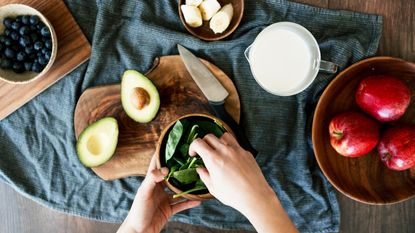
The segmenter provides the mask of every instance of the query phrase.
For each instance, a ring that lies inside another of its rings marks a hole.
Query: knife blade
[[[255,158],[258,152],[254,149],[245,135],[241,128],[227,112],[224,107],[225,99],[228,97],[229,93],[217,79],[209,69],[193,54],[188,50],[179,44],[177,46],[181,57],[190,75],[205,96],[208,100],[211,107],[215,113],[215,115],[229,125],[229,126],[235,134],[236,138],[241,146],[252,153]]]

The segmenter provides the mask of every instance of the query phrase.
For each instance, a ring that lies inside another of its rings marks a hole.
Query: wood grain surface
[[[92,221],[55,212],[18,195],[7,186],[0,182],[0,220],[1,232],[12,233],[53,232],[60,228],[59,232],[75,232],[80,233],[95,232],[100,233],[115,232],[119,225]],[[350,10],[359,12],[374,13],[384,16],[383,36],[380,43],[378,54],[398,57],[415,63],[415,22],[414,18],[415,6],[415,0],[371,0],[367,1],[355,0],[295,0],[299,2],[325,8]],[[415,232],[415,199],[396,204],[383,206],[376,206],[359,203],[339,193],[338,197],[341,211],[341,220],[340,233],[411,233]],[[230,233],[243,231],[225,231],[179,223],[169,223],[163,232],[172,233],[195,232],[202,233]]]
[[[190,76],[179,55],[172,56],[166,56],[156,59],[153,67],[146,75],[155,85],[159,91],[161,103],[159,112],[156,117],[152,122],[145,124],[136,123],[130,118],[126,114],[123,110],[120,97],[120,85],[114,85],[90,88],[85,91],[80,98],[75,110],[74,122],[75,132],[77,136],[90,124],[106,116],[114,116],[118,121],[120,133],[116,152],[110,161],[100,166],[92,168],[97,175],[106,180],[111,180],[129,176],[141,176],[146,174],[147,168],[156,149],[156,144],[162,131],[166,126],[177,118],[184,115],[192,113],[199,113],[212,114],[206,98]],[[225,107],[231,116],[238,122],[240,118],[240,106],[239,97],[236,89],[229,77],[212,63],[202,60],[218,79],[230,94],[225,101]]]
[[[412,170],[398,171],[394,171],[387,168],[381,161],[376,149],[370,153],[361,157],[355,158],[349,158],[342,156],[336,152],[330,144],[330,138],[328,130],[331,119],[342,112],[353,111],[362,112],[357,105],[354,97],[359,84],[363,79],[369,76],[380,75],[391,75],[399,78],[405,81],[412,91],[412,101],[403,117],[397,121],[389,123],[380,124],[383,130],[390,126],[402,123],[411,124],[415,124],[415,64],[399,59],[388,57],[374,57],[355,64],[349,67],[338,75],[335,78],[326,89],[320,99],[314,115],[313,128],[313,144],[316,157],[322,171],[332,184],[340,191],[347,196],[358,201],[371,204],[387,204],[394,203],[406,200],[415,196],[415,166]]]
[[[58,44],[58,50],[56,59],[50,70],[42,77],[28,84],[10,84],[0,80],[0,120],[3,119],[60,79],[84,62],[89,59],[91,51],[91,47],[89,43],[68,9],[62,0],[49,0],[45,1],[39,0],[1,0],[0,5],[15,3],[19,3],[28,5],[40,11],[52,24],[57,36]]]

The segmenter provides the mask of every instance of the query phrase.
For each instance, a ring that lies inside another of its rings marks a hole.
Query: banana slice
[[[201,26],[203,22],[202,23],[202,18],[200,10],[195,6],[181,5],[181,9],[186,22],[190,27],[194,27],[195,28]]]
[[[219,11],[221,7],[217,0],[204,0],[199,6],[199,8],[201,12],[203,20],[207,21],[211,19],[213,15]]]
[[[215,14],[210,21],[210,27],[214,32],[215,34],[224,32],[228,27],[232,19],[233,15],[233,8],[232,4],[228,4],[226,5],[220,9],[220,11]]]
[[[201,4],[203,0],[186,0],[186,5],[192,6],[196,6],[196,7],[200,5]]]

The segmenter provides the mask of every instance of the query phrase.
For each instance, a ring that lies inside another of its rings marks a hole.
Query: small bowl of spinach
[[[194,156],[189,156],[189,146],[196,138],[202,138],[208,134],[213,134],[219,138],[226,132],[232,132],[227,125],[215,117],[204,114],[190,114],[179,118],[166,127],[161,134],[156,152],[157,158],[157,167],[169,167],[169,173],[165,178],[166,185],[175,193],[174,197],[184,197],[191,200],[206,200],[214,198],[209,192],[196,171],[196,167],[204,167],[203,161],[198,155]]]

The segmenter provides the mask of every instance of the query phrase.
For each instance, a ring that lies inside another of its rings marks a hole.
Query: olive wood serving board
[[[91,169],[104,180],[112,180],[130,176],[141,176],[145,175],[150,161],[156,149],[156,145],[162,130],[171,122],[183,115],[191,113],[204,113],[211,114],[213,113],[209,106],[206,98],[190,76],[181,59],[177,54],[172,56],[165,56],[155,59],[153,67],[148,71],[146,75],[155,85],[159,91],[161,103],[159,111],[156,117],[152,122],[144,124],[138,123],[129,118],[123,110],[120,97],[120,84],[89,88],[83,93],[78,101],[75,111],[74,120],[74,125],[76,137],[90,124],[106,116],[112,116],[117,119],[119,127],[119,138],[116,152],[111,160],[100,166]],[[230,94],[225,102],[225,107],[231,116],[239,123],[240,117],[240,103],[237,91],[232,81],[226,74],[213,64],[201,59],[204,64],[209,68],[227,90]]]
[[[91,46],[73,17],[71,13],[62,0],[0,0],[0,6],[15,3],[24,4],[33,7],[42,13],[52,24],[57,36],[58,42],[58,48],[56,60],[50,70],[42,77],[34,81],[27,84],[11,84],[0,80],[0,120],[4,119],[10,114],[19,108],[70,72],[89,59],[91,52]]]

